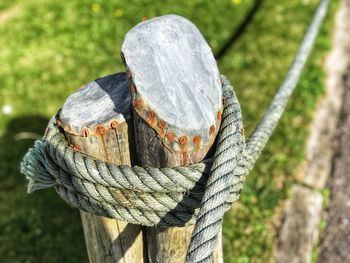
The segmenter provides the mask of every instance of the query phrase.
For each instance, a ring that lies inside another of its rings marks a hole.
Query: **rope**
[[[294,60],[284,80],[264,116],[251,136],[247,145],[247,154],[251,156],[253,162],[256,161],[267,142],[283,113],[290,97],[296,86],[300,77],[303,68],[312,50],[314,43],[326,14],[330,0],[321,0],[311,23],[307,31]]]
[[[46,136],[41,140],[36,141],[34,146],[25,156],[21,165],[21,170],[29,180],[28,188],[29,192],[48,187],[54,187],[59,195],[71,205],[85,211],[98,215],[147,226],[182,226],[194,223],[205,189],[206,182],[210,171],[219,165],[220,169],[216,174],[232,173],[237,166],[236,173],[237,179],[232,183],[224,183],[225,177],[216,183],[222,183],[229,188],[229,197],[225,197],[224,208],[229,208],[232,202],[238,198],[241,187],[244,173],[247,169],[244,165],[244,161],[238,162],[242,155],[245,145],[243,136],[240,132],[243,128],[240,106],[232,88],[226,78],[222,76],[224,100],[224,109],[219,137],[216,150],[218,156],[212,164],[210,160],[185,167],[165,168],[159,168],[118,165],[96,160],[79,152],[74,151],[68,144],[64,135],[55,124],[54,119],[50,122]]]
[[[242,134],[243,126],[240,106],[232,87],[227,79],[222,75],[224,102],[224,110],[216,150],[213,159],[184,167],[166,168],[159,168],[117,165],[97,160],[73,150],[68,144],[63,134],[52,120],[49,124],[46,136],[41,140],[37,140],[34,145],[25,156],[21,164],[21,171],[29,180],[28,188],[29,192],[49,187],[54,187],[58,194],[66,201],[73,206],[90,213],[146,226],[183,226],[196,223],[186,258],[186,262],[211,262],[218,233],[220,231],[223,215],[238,198],[243,185],[243,181],[266,144],[283,112],[290,96],[296,85],[304,65],[309,55],[327,9],[330,0],[322,0],[296,57],[283,83],[273,100],[267,112],[246,145]]]

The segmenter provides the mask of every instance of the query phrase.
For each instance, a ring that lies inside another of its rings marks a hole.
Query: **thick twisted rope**
[[[243,161],[237,162],[242,155],[245,146],[243,136],[241,132],[243,128],[240,107],[232,87],[223,76],[224,109],[222,123],[216,151],[220,157],[224,155],[224,159],[214,160],[214,166],[208,161],[184,167],[166,168],[145,168],[137,166],[131,167],[124,165],[116,165],[93,159],[79,152],[75,152],[68,144],[63,133],[55,125],[53,120],[49,125],[46,136],[42,140],[36,141],[34,148],[30,149],[24,158],[22,164],[22,171],[29,180],[28,188],[29,192],[39,189],[54,186],[59,195],[70,204],[82,210],[98,215],[147,226],[181,226],[193,224],[200,206],[210,168],[216,166],[225,167],[229,165],[231,170],[237,167],[237,180],[232,184],[224,184],[230,188],[230,197],[226,197],[224,207],[229,208],[232,202],[238,198],[242,185],[240,175],[244,174],[247,169]]]
[[[42,140],[36,141],[34,146],[25,156],[21,165],[21,171],[29,178],[28,192],[48,187],[54,187],[62,198],[75,207],[94,214],[126,221],[131,223],[149,226],[182,226],[196,222],[185,262],[210,262],[218,233],[220,229],[224,213],[239,196],[246,175],[252,167],[267,142],[283,112],[290,96],[295,87],[303,67],[310,53],[330,0],[322,0],[297,55],[283,83],[262,120],[248,142],[246,147],[241,132],[243,128],[240,106],[231,86],[223,76],[224,110],[216,151],[213,160],[185,167],[167,168],[152,168],[132,167],[111,164],[96,160],[75,151],[69,146],[64,136],[52,121],[48,128],[48,132]]]

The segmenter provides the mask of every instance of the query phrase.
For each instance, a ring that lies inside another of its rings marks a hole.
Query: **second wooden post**
[[[61,111],[58,123],[64,130],[68,141],[74,149],[92,157],[98,159],[108,162],[118,164],[131,165],[132,154],[134,145],[132,136],[131,105],[131,98],[127,78],[125,73],[118,73],[95,80],[86,85],[67,99]],[[124,262],[140,263],[144,262],[143,258],[142,233],[141,226],[130,224],[126,222],[111,219],[95,215],[81,211],[81,215],[89,259],[90,263],[113,263]]]

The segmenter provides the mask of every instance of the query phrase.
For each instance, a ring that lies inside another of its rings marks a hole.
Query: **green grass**
[[[48,120],[64,102],[65,98],[83,84],[103,75],[124,70],[119,54],[121,43],[126,32],[144,16],[152,17],[170,13],[174,13],[187,17],[198,26],[214,50],[218,50],[245,15],[254,0],[233,1],[229,0],[202,0],[154,1],[150,0],[80,1],[29,0],[24,2],[4,0],[0,5],[0,14],[10,10],[16,10],[11,17],[0,26],[0,108],[4,105],[11,105],[14,111],[9,115],[0,114],[0,262],[63,262],[87,262],[85,247],[78,211],[70,208],[51,190],[40,191],[31,195],[26,195],[26,181],[18,171],[20,161],[27,148],[32,144],[32,140],[15,140],[14,135],[24,131],[42,133]],[[315,49],[286,113],[255,168],[248,178],[241,198],[227,214],[224,223],[224,240],[225,262],[269,262],[277,233],[272,223],[276,210],[285,198],[297,168],[304,158],[304,145],[311,117],[318,99],[323,91],[324,73],[322,68],[326,53],[330,46],[330,35],[333,15],[338,1],[333,1],[331,11],[320,35]],[[243,35],[219,63],[220,70],[231,79],[241,103],[246,130],[249,135],[264,112],[290,64],[317,4],[316,0],[302,0],[280,1],[266,0]]]

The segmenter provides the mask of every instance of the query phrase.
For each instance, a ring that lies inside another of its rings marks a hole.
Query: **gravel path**
[[[322,238],[319,259],[319,263],[341,263],[350,262],[350,66],[348,72],[344,78],[345,90],[342,114],[339,125],[339,151],[337,155],[334,159],[334,164],[332,176],[329,181],[329,185],[331,189],[331,200],[330,205],[326,213],[327,226]]]

